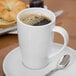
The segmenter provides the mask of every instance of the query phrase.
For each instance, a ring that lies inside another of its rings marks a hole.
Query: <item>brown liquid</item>
[[[22,15],[20,19],[23,23],[34,26],[40,26],[45,25],[51,22],[51,20],[47,17],[45,15],[33,14],[26,14]]]
[[[51,21],[46,18],[45,18],[39,22],[34,24],[34,26],[38,26],[47,24],[51,22]]]

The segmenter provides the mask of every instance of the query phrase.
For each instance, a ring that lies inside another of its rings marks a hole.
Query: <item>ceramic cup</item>
[[[69,38],[68,40],[68,35],[67,31],[63,28],[58,26],[55,26],[56,18],[53,12],[50,10],[42,8],[29,8],[22,10],[17,16],[17,28],[18,32],[19,44],[21,52],[22,58],[22,63],[26,66],[31,69],[40,69],[48,65],[49,63],[49,50],[50,52],[50,57],[52,57],[56,55],[62,51],[63,51],[63,49],[67,46],[68,42]],[[23,14],[27,14],[25,13],[35,13],[42,14],[49,18],[50,20],[51,18],[51,22],[45,25],[41,26],[33,26],[23,23],[20,19],[20,18]],[[57,32],[61,34],[64,39],[64,44],[62,48],[58,51],[57,50],[53,52],[52,51],[52,46],[54,42],[53,43],[54,36],[54,32]]]

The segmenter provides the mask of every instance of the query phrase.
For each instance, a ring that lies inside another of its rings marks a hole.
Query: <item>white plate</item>
[[[0,35],[13,31],[16,31],[15,34],[17,34],[17,27],[15,24],[14,26],[13,26],[3,29],[0,28]]]
[[[69,54],[71,56],[71,60],[69,65],[64,69],[57,72],[52,75],[54,76],[76,76],[76,50],[69,48],[71,47],[66,47],[64,50],[64,51],[57,55],[52,58],[50,58],[50,62],[48,66],[46,68],[38,70],[32,70],[27,68],[22,65],[21,56],[20,52],[20,48],[18,47],[16,48],[9,53],[5,58],[3,64],[3,70],[6,76],[44,76],[46,73],[55,68],[57,62],[61,56],[65,54]],[[59,50],[57,49],[61,48],[62,45],[57,43],[54,43],[53,47],[53,51],[55,50]]]

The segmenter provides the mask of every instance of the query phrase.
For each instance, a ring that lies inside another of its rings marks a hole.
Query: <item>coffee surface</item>
[[[47,17],[44,15],[37,14],[31,13],[33,14],[23,14],[20,18],[21,21],[26,24],[34,26],[39,26],[47,24],[51,22],[51,20]]]

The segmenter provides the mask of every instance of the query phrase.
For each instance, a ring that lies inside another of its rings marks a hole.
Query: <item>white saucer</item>
[[[68,47],[64,49],[64,51],[54,57],[50,59],[51,61],[49,65],[45,68],[40,70],[31,70],[27,68],[22,65],[21,56],[19,47],[16,48],[9,53],[5,58],[3,64],[3,70],[6,76],[43,76],[48,72],[54,68],[55,68],[57,62],[62,55],[66,54],[70,54],[71,58],[71,61],[69,65],[63,70],[61,70],[53,74],[53,76],[76,76],[76,50],[74,50]],[[53,51],[55,50],[59,50],[57,49],[61,48],[62,45],[60,44],[54,43],[53,47]]]

